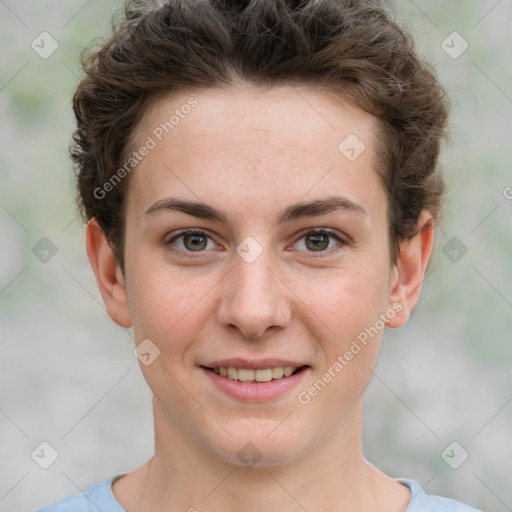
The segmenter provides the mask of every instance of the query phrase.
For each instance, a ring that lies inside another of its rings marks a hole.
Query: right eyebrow
[[[180,212],[203,219],[218,221],[227,225],[230,225],[230,216],[224,211],[208,205],[206,203],[174,198],[165,198],[155,203],[146,210],[144,214],[151,215],[167,211],[175,211]]]

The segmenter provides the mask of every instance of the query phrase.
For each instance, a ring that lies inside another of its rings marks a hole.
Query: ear
[[[389,306],[397,313],[392,319],[387,320],[386,325],[390,327],[399,327],[405,324],[418,300],[425,275],[426,269],[432,253],[434,238],[434,223],[431,214],[425,211],[421,214],[417,224],[419,232],[411,239],[400,242],[400,253],[391,273],[390,286]]]
[[[129,313],[125,281],[118,263],[108,242],[104,232],[94,217],[88,222],[86,230],[86,248],[88,257],[107,311],[111,319],[119,325],[126,328],[132,325]]]

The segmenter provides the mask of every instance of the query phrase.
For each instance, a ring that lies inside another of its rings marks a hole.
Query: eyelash
[[[341,245],[321,251],[305,251],[309,253],[308,257],[318,258],[324,257],[340,250],[344,245],[348,245],[348,242],[340,236],[339,232],[331,228],[314,228],[300,232],[298,237],[294,243],[310,235],[324,234],[335,239]],[[212,237],[205,231],[194,228],[188,228],[182,230],[170,239],[166,244],[168,246],[172,246],[172,242],[186,235],[195,235],[206,236],[211,239]],[[185,251],[181,249],[171,249],[173,252],[181,254],[185,253],[187,257],[194,258],[203,256],[204,251]]]

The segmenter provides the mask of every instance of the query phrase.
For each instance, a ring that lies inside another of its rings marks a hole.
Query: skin
[[[240,509],[247,511],[404,511],[411,497],[408,488],[377,470],[363,458],[361,442],[362,396],[375,367],[382,335],[382,330],[306,406],[298,402],[297,394],[312,385],[350,346],[354,338],[394,304],[400,304],[402,310],[385,323],[389,327],[403,326],[417,301],[433,243],[433,228],[425,229],[409,241],[402,241],[399,260],[390,261],[386,195],[377,173],[375,118],[359,109],[333,99],[319,89],[280,87],[265,91],[244,87],[196,91],[165,98],[151,105],[134,132],[133,147],[140,147],[155,128],[193,95],[199,104],[133,170],[127,196],[124,276],[97,221],[91,219],[87,228],[87,252],[109,315],[119,326],[132,327],[137,344],[148,338],[160,349],[160,357],[141,369],[154,397],[155,454],[146,464],[115,481],[112,492],[127,511],[199,510],[213,512]],[[217,359],[237,356],[252,359],[271,357],[298,359],[311,367],[297,388],[272,401],[251,404],[229,397],[213,386],[198,365]],[[277,223],[278,213],[290,204],[326,198],[338,194],[361,206],[364,213],[343,210]],[[202,202],[228,213],[230,224],[168,210],[145,214],[146,210],[159,201],[170,197]],[[328,248],[316,252],[301,231],[316,228],[333,228],[347,243],[330,238]],[[194,252],[183,237],[171,240],[182,228],[201,228],[211,237],[203,252]],[[349,161],[337,148],[349,134],[355,134],[367,147],[355,161]],[[246,236],[254,238],[264,250],[254,262],[248,263],[235,252]],[[236,453],[250,441],[262,456],[254,467],[246,467]],[[419,226],[432,219],[425,211],[418,220]]]

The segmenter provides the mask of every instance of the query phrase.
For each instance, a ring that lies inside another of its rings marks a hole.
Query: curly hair
[[[121,18],[113,22],[112,35],[96,50],[90,50],[82,55],[83,76],[74,95],[73,105],[77,126],[70,149],[77,180],[77,202],[84,221],[95,218],[103,230],[122,269],[125,225],[125,195],[130,180],[128,175],[106,193],[98,194],[125,161],[134,130],[152,100],[172,93],[216,87],[228,87],[243,83],[268,88],[281,85],[302,85],[317,86],[375,116],[379,129],[377,144],[379,174],[387,194],[389,235],[392,258],[398,257],[400,241],[412,238],[418,232],[417,223],[422,210],[428,210],[436,221],[443,202],[444,184],[438,168],[440,145],[446,133],[448,110],[446,95],[431,66],[420,58],[407,31],[397,23],[380,0],[134,0],[127,3]]]

